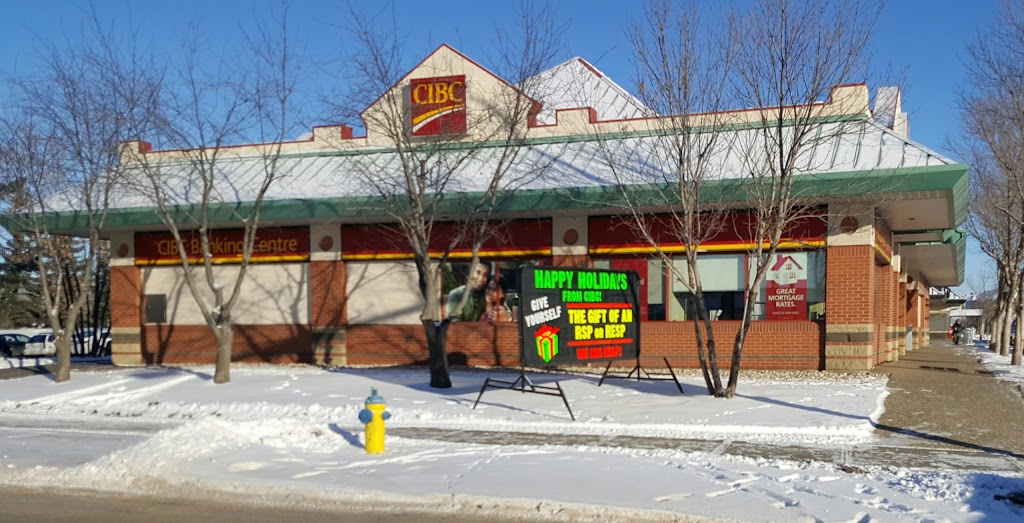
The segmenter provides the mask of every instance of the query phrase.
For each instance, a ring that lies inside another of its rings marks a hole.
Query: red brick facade
[[[872,368],[877,361],[879,351],[877,337],[880,320],[877,280],[880,272],[875,263],[874,247],[870,245],[830,246],[826,255],[826,272],[828,280],[826,286],[825,368],[832,370],[859,370]]]
[[[743,369],[839,370],[865,370],[897,358],[904,351],[920,345],[924,326],[918,319],[917,307],[927,307],[926,297],[919,295],[920,284],[904,284],[887,260],[879,257],[873,245],[829,246],[826,251],[825,321],[752,321],[743,349]],[[233,361],[284,363],[304,362],[338,365],[397,365],[426,363],[427,353],[425,335],[420,324],[347,324],[346,262],[341,260],[315,260],[309,262],[309,325],[236,325]],[[217,344],[205,325],[144,324],[140,269],[134,266],[114,266],[112,270],[111,308],[114,321],[114,363],[156,364],[167,363],[213,363]],[[452,365],[516,367],[520,364],[517,323],[494,325],[470,322],[452,324],[448,334],[448,351]],[[649,321],[641,324],[642,365],[651,368],[661,367],[665,357],[677,368],[698,368],[692,321]],[[729,366],[740,321],[714,321],[719,364],[723,369]],[[636,270],[646,279],[647,259],[642,257],[627,256],[611,259],[615,268]],[[584,267],[592,265],[589,255],[552,255],[551,264],[563,267]],[[913,346],[906,347],[907,324],[913,325]],[[646,293],[642,293],[641,310],[646,309]]]
[[[255,363],[313,363],[313,357],[311,332],[308,327],[296,325],[235,325],[232,352],[232,361]],[[210,329],[204,325],[187,325],[147,324],[142,327],[141,357],[144,364],[214,363],[216,356],[216,341]]]
[[[808,321],[788,322],[760,322],[752,322],[744,348],[742,358],[744,368],[806,370],[823,370],[823,361],[821,351],[824,330],[821,322]],[[354,325],[346,329],[349,345],[348,362],[355,365],[425,364],[427,352],[425,335],[422,326]],[[477,366],[518,366],[520,362],[518,346],[518,324],[452,323],[448,333],[448,351],[451,364]],[[673,367],[688,368],[698,367],[692,322],[646,322],[641,326],[641,343],[642,365],[655,368],[664,366],[662,358],[667,356]],[[714,328],[720,367],[724,369],[730,364],[733,344],[740,321],[715,321]]]
[[[346,299],[347,278],[346,266],[343,262],[323,261],[310,261],[310,313],[313,359],[316,363],[343,365],[347,364],[347,339],[345,326],[347,322]]]
[[[112,328],[138,328],[140,323],[142,291],[141,272],[137,266],[111,266],[110,271],[110,311]]]

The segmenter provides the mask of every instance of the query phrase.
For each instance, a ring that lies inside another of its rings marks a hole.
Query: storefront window
[[[712,320],[741,320],[748,274],[752,276],[756,267],[747,254],[700,254],[697,262],[701,274],[706,308]],[[801,313],[799,319],[819,320],[824,318],[825,286],[825,250],[789,253],[800,262],[800,271],[795,277],[805,281],[806,289],[806,317]],[[669,274],[672,290],[667,312],[671,321],[693,320],[697,310],[694,294],[679,276],[686,277],[688,264],[685,258],[678,256],[672,261],[677,273]],[[752,320],[766,320],[768,315],[767,292],[767,280],[760,285],[752,311]],[[801,311],[804,295],[796,300]],[[787,253],[781,252],[776,259],[786,257]],[[649,295],[649,299],[654,299],[653,295]],[[654,315],[652,306],[652,320]]]
[[[741,318],[742,313],[746,278],[745,264],[746,254],[703,254],[698,257],[697,263],[701,278],[706,307],[712,320],[736,320]],[[683,279],[688,273],[688,264],[686,258],[678,257],[672,261],[678,275],[673,274],[672,291],[672,299],[669,305],[670,320],[681,321],[693,319],[697,312],[694,294]]]
[[[654,258],[648,260],[647,276],[645,280],[645,285],[647,294],[648,308],[648,320],[653,321],[662,321],[666,319],[665,298],[664,286],[665,278],[665,272],[663,266],[663,262],[661,258]]]
[[[813,320],[819,320],[824,319],[826,272],[826,255],[824,250],[800,252],[800,261],[806,263],[806,292],[807,312],[806,319]],[[759,289],[757,301],[753,311],[752,320],[766,320],[767,298],[767,279],[762,283]],[[781,252],[778,256],[785,256],[787,252]],[[752,264],[750,270],[752,271],[757,267]]]
[[[482,260],[470,275],[471,262],[453,262],[443,265],[442,301],[445,307],[445,314],[451,321],[477,321],[493,323],[516,321],[518,317],[518,299],[521,287],[519,277],[519,268],[523,265],[547,265],[546,260],[501,259],[503,260]],[[470,294],[460,309],[459,304],[466,293]]]

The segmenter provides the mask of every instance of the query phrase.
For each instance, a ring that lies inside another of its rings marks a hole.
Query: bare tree
[[[1000,15],[993,26],[979,33],[967,52],[968,88],[960,94],[961,119],[964,130],[963,138],[955,144],[961,153],[971,161],[973,178],[971,184],[973,206],[969,230],[978,241],[984,253],[995,261],[997,268],[998,289],[996,306],[997,312],[992,335],[995,346],[1003,356],[1009,352],[1011,331],[1015,318],[1019,326],[1024,321],[1021,288],[1024,283],[1024,149],[1024,64],[1020,59],[1024,52],[1024,6],[1016,2],[1004,1]],[[1020,344],[1014,348],[1012,362],[1018,365],[1021,360]]]
[[[654,137],[638,141],[638,146],[623,146],[620,141],[596,137],[605,163],[612,172],[631,220],[630,228],[655,251],[673,280],[681,283],[688,291],[686,300],[692,309],[689,319],[693,321],[698,358],[709,394],[722,395],[724,389],[720,378],[714,329],[705,300],[698,259],[704,242],[715,239],[727,227],[728,209],[708,197],[713,185],[724,177],[721,153],[729,148],[728,116],[722,112],[728,105],[728,82],[735,48],[721,32],[708,31],[697,2],[674,2],[670,0],[654,0],[647,4],[643,21],[629,28],[628,33],[637,69],[638,97],[649,113],[644,115]],[[667,244],[681,246],[686,262],[684,269],[673,262],[672,254],[663,247]],[[639,199],[632,189],[641,185],[652,188]]]
[[[732,21],[730,34],[738,46],[734,87],[741,106],[760,108],[760,125],[745,143],[737,144],[737,152],[743,157],[745,179],[743,185],[755,217],[748,238],[754,246],[749,253],[751,261],[740,328],[734,341],[730,374],[725,396],[732,397],[736,392],[744,344],[759,291],[786,230],[795,223],[820,215],[815,209],[819,202],[805,198],[797,188],[796,182],[807,168],[807,156],[817,145],[832,142],[848,131],[849,127],[822,120],[817,102],[828,98],[833,87],[862,80],[867,73],[868,47],[882,7],[874,1],[843,2],[780,0],[758,0],[750,11]]]
[[[29,197],[20,213],[11,216],[16,226],[32,236],[38,253],[36,259],[47,319],[55,335],[57,358],[56,382],[70,380],[70,356],[75,327],[90,300],[100,254],[106,247],[101,236],[111,199],[111,191],[122,172],[119,162],[119,143],[139,131],[135,126],[149,124],[160,84],[159,71],[138,58],[134,35],[121,39],[103,28],[94,13],[83,37],[87,43],[50,48],[44,56],[44,66],[39,76],[13,78],[13,85],[18,109],[5,121],[0,154],[5,182],[21,183]],[[74,211],[74,221],[83,239],[77,240],[51,233],[51,213]],[[82,287],[69,294],[68,277],[79,276]]]
[[[188,54],[178,75],[168,80],[161,106],[163,117],[159,131],[164,145],[174,152],[154,152],[140,142],[124,149],[125,159],[131,166],[135,191],[149,195],[158,215],[174,237],[181,263],[184,280],[217,344],[214,383],[229,383],[235,319],[234,314],[252,257],[265,196],[282,175],[280,161],[282,147],[293,128],[299,62],[289,39],[287,7],[281,11],[276,28],[259,22],[239,50],[218,64],[215,71],[206,70],[201,59],[208,55],[194,34],[182,45]],[[216,230],[231,227],[242,228],[241,259],[235,270],[216,270],[213,260]],[[247,154],[254,157],[244,159],[251,168],[236,180],[228,164]],[[185,242],[198,238],[200,261],[196,260]],[[241,153],[226,148],[229,144],[258,142]],[[242,200],[247,205],[231,205]]]
[[[360,114],[369,135],[393,152],[386,154],[367,154],[352,158],[351,169],[383,207],[379,210],[391,220],[412,253],[424,306],[420,318],[427,337],[431,387],[450,388],[446,340],[449,321],[442,308],[442,271],[454,248],[468,246],[472,252],[471,273],[478,262],[479,248],[493,234],[502,202],[514,189],[537,177],[553,159],[526,158],[529,150],[520,143],[526,135],[529,121],[542,97],[536,77],[555,59],[560,32],[553,24],[554,16],[545,8],[522,3],[519,33],[497,38],[498,74],[509,82],[488,93],[476,92],[474,100],[490,105],[468,109],[465,129],[473,135],[445,133],[430,137],[417,137],[410,131],[409,90],[399,82],[408,70],[402,63],[402,47],[395,37],[400,33],[393,25],[377,30],[373,21],[350,9],[356,43],[354,56],[349,62],[355,67],[354,94],[337,112],[351,115],[366,107],[370,108]],[[371,105],[367,94],[386,93]],[[455,223],[445,236],[438,224]],[[447,72],[448,63],[438,66],[438,73]],[[459,310],[470,295],[464,292]]]
[[[809,159],[817,146],[838,143],[847,132],[864,122],[826,117],[822,110],[834,87],[866,77],[867,49],[881,7],[875,2],[848,2],[761,0],[745,11],[729,13],[725,34],[703,25],[695,3],[684,3],[679,10],[669,0],[650,3],[645,23],[630,32],[640,72],[640,95],[651,108],[657,139],[634,157],[617,150],[606,154],[620,184],[652,183],[648,201],[630,200],[628,187],[624,194],[637,232],[658,252],[674,278],[683,283],[692,297],[698,352],[710,394],[732,398],[737,387],[743,347],[761,287],[787,233],[803,221],[824,219],[821,198],[802,195],[798,181],[803,175],[821,168]],[[702,244],[729,228],[751,246],[740,327],[733,342],[729,382],[724,389],[718,376],[715,341],[701,283],[699,253]],[[671,262],[653,231],[660,230],[684,247],[686,269],[682,271]],[[749,226],[727,217],[729,212],[750,212]],[[726,106],[755,108],[747,112],[720,113]],[[705,363],[701,340],[707,337],[708,357]],[[721,33],[719,40],[705,36]],[[660,219],[667,223],[652,227]]]

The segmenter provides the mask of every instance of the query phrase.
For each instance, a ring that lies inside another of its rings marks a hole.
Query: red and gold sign
[[[309,261],[309,229],[305,227],[290,227],[286,228],[269,228],[257,230],[250,261],[258,262]],[[178,244],[171,232],[135,233],[135,265],[174,265],[182,263]],[[209,253],[213,263],[223,264],[238,263],[243,259],[243,230],[238,229],[212,231],[209,236]],[[189,263],[198,263],[203,260],[204,252],[200,235],[196,232],[183,232],[181,236],[184,249]]]
[[[777,253],[766,276],[766,320],[781,321],[803,320],[807,319],[807,254],[803,252]]]
[[[466,133],[466,98],[465,75],[416,79],[410,80],[411,136],[431,136]]]

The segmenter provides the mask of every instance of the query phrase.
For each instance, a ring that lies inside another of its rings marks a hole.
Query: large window
[[[806,285],[807,319],[814,320],[824,320],[825,309],[826,261],[826,250],[819,251],[806,251],[799,253],[807,258],[800,257],[801,261],[806,261]],[[752,319],[757,320],[766,320],[767,298],[767,279],[759,287],[758,298]],[[756,267],[752,263],[751,272]],[[778,254],[783,255],[788,254],[784,252]]]
[[[501,259],[503,260],[481,260],[474,273],[470,274],[471,263],[467,262],[454,262],[446,264],[443,268],[443,281],[442,290],[446,316],[453,321],[477,321],[494,323],[512,321],[516,321],[518,317],[518,300],[521,287],[519,279],[519,268],[523,265],[548,265],[546,260]],[[467,291],[470,295],[462,300]],[[462,302],[462,308],[457,307]]]
[[[702,281],[706,307],[712,320],[741,320],[745,297],[745,290],[749,278],[753,276],[757,264],[746,254],[701,254],[697,261]],[[806,278],[806,316],[800,319],[820,320],[824,318],[826,274],[825,250],[789,253],[800,261],[801,270],[800,277]],[[671,280],[668,308],[668,319],[672,321],[692,320],[697,312],[694,294],[685,282],[671,272],[665,276]],[[760,285],[752,312],[752,320],[766,320],[768,310],[768,286],[766,281]],[[677,274],[688,275],[688,264],[684,257],[679,256],[672,261]],[[788,253],[782,252],[778,256],[785,257]]]
[[[701,278],[706,307],[712,320],[737,320],[742,316],[744,290],[746,281],[745,264],[746,256],[742,254],[703,254],[698,256],[697,265]],[[692,319],[697,313],[695,297],[686,280],[689,269],[686,257],[678,257],[673,260],[675,272],[683,277],[673,277],[669,319],[679,321]]]

